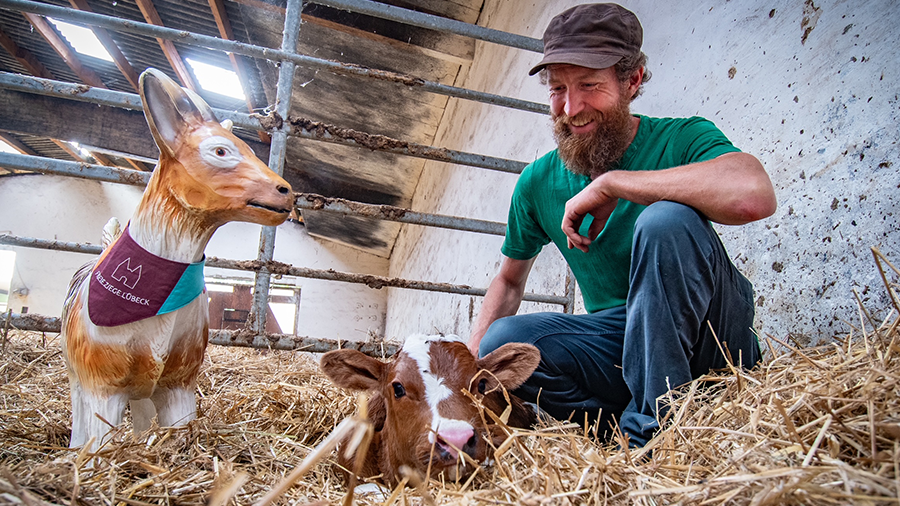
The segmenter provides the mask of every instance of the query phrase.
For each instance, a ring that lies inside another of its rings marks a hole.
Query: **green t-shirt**
[[[566,169],[556,149],[527,166],[519,178],[512,197],[505,240],[501,252],[512,259],[525,260],[535,257],[550,240],[559,248],[573,272],[582,290],[586,309],[590,313],[625,304],[627,293],[633,230],[636,219],[646,206],[620,199],[607,224],[586,253],[567,247],[566,237],[561,228],[565,204],[591,182],[590,177],[575,174]],[[712,159],[726,153],[739,151],[712,122],[699,117],[683,118],[655,118],[639,116],[640,120],[637,134],[614,170],[659,170]],[[593,218],[587,215],[579,231],[585,236]]]

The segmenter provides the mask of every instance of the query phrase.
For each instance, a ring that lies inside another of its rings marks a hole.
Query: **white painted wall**
[[[790,334],[802,342],[823,340],[860,322],[852,290],[859,292],[869,310],[884,317],[889,304],[868,248],[877,247],[897,264],[900,229],[897,222],[900,157],[897,146],[900,135],[900,54],[898,50],[900,2],[889,0],[863,2],[778,0],[767,2],[622,0],[642,20],[652,79],[632,110],[652,116],[704,116],[715,122],[738,147],[761,158],[774,182],[780,205],[774,217],[742,227],[717,227],[738,267],[756,284],[758,329],[783,339]],[[502,238],[405,226],[391,257],[390,275],[486,287],[499,266]],[[460,150],[530,161],[554,147],[546,117],[452,99],[434,144]],[[504,221],[516,176],[431,162],[425,168],[412,207],[420,211]],[[433,329],[467,335],[481,298],[430,294],[394,289],[389,296],[387,336],[399,336]],[[545,89],[526,72],[541,56],[479,42],[464,87],[547,103]],[[486,0],[479,25],[539,38],[551,17],[580,1]],[[561,255],[550,245],[542,254],[529,281],[528,291],[563,294]],[[537,310],[534,305],[524,304],[520,312]]]
[[[114,215],[124,224],[133,213],[141,196],[142,188],[55,176],[30,175],[0,178],[0,232],[19,236],[99,244],[102,227]],[[370,332],[380,335],[384,332],[384,310],[388,294],[383,290],[373,290],[364,285],[292,278],[301,291],[298,335],[331,339],[364,340]],[[12,291],[27,289],[26,296],[12,295],[9,305],[15,313],[27,306],[29,312],[52,316],[60,315],[69,281],[78,268],[92,258],[88,255],[0,245],[2,249],[16,250],[16,265],[11,287]],[[276,236],[275,260],[303,267],[380,275],[387,275],[388,260],[332,243],[311,238],[301,225],[287,223],[279,226]],[[215,233],[206,251],[207,255],[238,260],[256,259],[261,226],[245,223],[228,223]],[[207,274],[252,277],[251,273],[207,268]]]

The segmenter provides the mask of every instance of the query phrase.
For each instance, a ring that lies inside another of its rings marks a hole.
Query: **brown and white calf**
[[[248,145],[231,132],[231,122],[219,123],[210,108],[199,96],[178,86],[162,72],[149,68],[140,77],[140,93],[146,118],[161,155],[137,209],[124,232],[105,249],[97,261],[83,266],[72,280],[62,314],[62,343],[70,381],[73,419],[70,447],[84,446],[92,437],[98,445],[111,427],[120,423],[126,406],[130,401],[136,433],[148,428],[155,413],[161,426],[183,425],[196,417],[195,385],[208,340],[208,299],[203,286],[203,252],[215,229],[230,221],[244,221],[272,226],[284,222],[293,206],[291,186],[256,157]]]
[[[397,357],[386,363],[353,350],[336,350],[324,354],[321,360],[321,369],[339,387],[370,391],[368,417],[376,431],[360,473],[364,479],[381,475],[381,481],[394,485],[401,480],[399,469],[404,464],[424,475],[430,470],[433,477],[444,472],[447,479],[456,480],[474,469],[459,452],[463,452],[480,464],[488,457],[487,439],[492,437],[490,417],[482,415],[473,400],[462,392],[467,391],[499,416],[507,406],[500,387],[511,390],[519,386],[532,374],[540,360],[539,350],[529,344],[509,343],[480,359],[476,359],[457,336],[409,336]],[[508,426],[529,427],[536,421],[533,410],[511,395],[512,408]],[[355,456],[347,458],[342,450],[337,461],[345,470],[353,470]]]

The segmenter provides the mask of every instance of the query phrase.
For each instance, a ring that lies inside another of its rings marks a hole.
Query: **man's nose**
[[[568,90],[565,99],[564,111],[568,117],[572,118],[581,112],[584,108],[584,102],[580,92],[576,90]]]

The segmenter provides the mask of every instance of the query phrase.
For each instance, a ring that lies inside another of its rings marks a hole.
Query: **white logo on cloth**
[[[142,271],[142,264],[132,269],[130,264],[131,258],[129,257],[120,263],[116,268],[111,277],[115,280],[123,284],[130,289],[134,289],[140,279]]]

